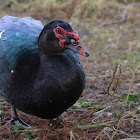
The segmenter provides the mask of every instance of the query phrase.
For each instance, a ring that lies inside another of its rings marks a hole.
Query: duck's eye
[[[79,43],[79,42],[73,39],[71,39],[71,41],[73,44],[74,45],[78,45]]]
[[[61,32],[61,30],[57,28],[56,31],[59,35]]]

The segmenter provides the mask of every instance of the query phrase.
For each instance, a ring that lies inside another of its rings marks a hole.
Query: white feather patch
[[[4,29],[1,33],[0,31],[0,40],[2,38],[2,34],[6,31]]]

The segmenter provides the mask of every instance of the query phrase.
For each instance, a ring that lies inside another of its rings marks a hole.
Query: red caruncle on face
[[[62,27],[58,26],[54,29],[53,30],[53,31],[55,35],[59,40],[59,45],[60,43],[61,48],[65,50],[66,49],[68,49],[80,55],[87,56],[85,57],[89,56],[89,52],[86,50],[80,45],[78,39],[79,41],[79,37],[76,32],[77,31],[74,31],[70,32],[63,29]]]
[[[56,36],[56,37],[60,39],[60,44],[63,49],[67,48],[63,45],[66,43],[66,40],[68,37],[76,40],[77,42],[79,39],[79,37],[76,33],[76,31],[70,32],[67,31],[62,28],[62,27],[59,26],[57,27],[53,30]]]

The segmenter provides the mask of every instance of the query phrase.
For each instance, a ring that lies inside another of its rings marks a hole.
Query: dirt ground
[[[81,62],[85,69],[87,82],[85,89],[78,102],[61,115],[62,120],[63,120],[57,129],[53,129],[56,122],[55,120],[43,120],[34,116],[29,115],[19,111],[18,112],[20,118],[33,127],[29,129],[16,128],[9,125],[5,125],[8,120],[10,120],[10,108],[7,102],[0,98],[0,115],[1,119],[0,130],[0,140],[34,140],[80,140],[117,140],[121,139],[126,140],[132,138],[136,140],[140,139],[140,44],[139,40],[140,34],[140,2],[136,0],[134,5],[129,5],[133,1],[125,0],[121,2],[118,0],[114,1],[110,0],[105,3],[103,1],[95,0],[95,2],[89,0],[80,2],[79,0],[75,1],[71,0],[67,3],[62,0],[57,2],[54,0],[50,2],[49,0],[44,1],[40,0],[39,4],[37,0],[26,0],[23,2],[19,0],[9,0],[1,4],[0,17],[7,15],[22,17],[31,16],[36,19],[40,20],[45,24],[54,19],[61,19],[68,22],[79,32],[81,44],[90,52],[90,58],[85,58],[80,56]],[[122,22],[122,15],[127,20]],[[125,97],[130,94],[128,99]],[[48,2],[50,7],[47,7]]]

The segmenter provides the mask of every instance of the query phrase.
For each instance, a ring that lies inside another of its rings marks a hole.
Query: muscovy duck
[[[41,22],[30,17],[23,18],[19,18],[10,16],[5,16],[0,19],[0,94],[11,106],[12,118],[17,120],[18,118],[15,107],[16,108],[26,113],[45,119],[49,119],[56,118],[74,104],[80,96],[85,86],[85,73],[83,67],[81,66],[79,58],[77,54],[85,56],[89,56],[89,52],[79,45],[79,37],[77,33],[72,28],[69,24],[63,21],[59,20],[55,20],[47,24],[44,28]],[[27,126],[27,124],[23,122],[24,125]],[[18,122],[22,122],[19,119]]]

